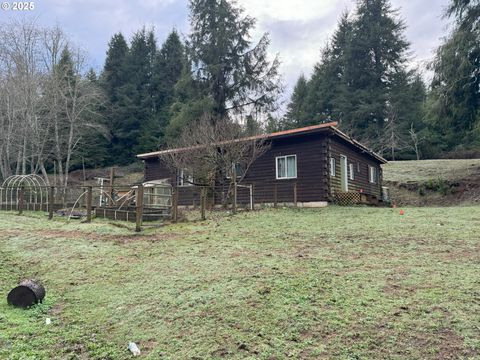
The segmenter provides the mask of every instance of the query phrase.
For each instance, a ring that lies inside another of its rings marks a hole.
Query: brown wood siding
[[[311,134],[299,136],[273,140],[270,148],[252,165],[240,185],[254,185],[254,199],[256,203],[273,203],[275,198],[275,187],[277,195],[277,202],[294,202],[294,188],[296,183],[297,202],[327,201],[327,187],[328,183],[326,158],[327,152],[324,134]],[[176,178],[159,158],[145,159],[145,181],[164,179],[170,179],[172,184],[176,184]],[[297,155],[297,179],[276,179],[276,156]],[[179,189],[179,205],[199,205],[199,188],[185,186]],[[250,193],[248,189],[238,189],[237,198],[238,204],[248,204],[250,200]],[[220,204],[222,200],[222,189],[216,189],[215,194],[215,204]],[[225,186],[224,192],[228,191]]]
[[[325,136],[321,134],[313,134],[274,140],[269,150],[253,163],[241,184],[253,184],[255,188],[255,201],[262,203],[273,203],[274,199],[275,185],[277,190],[277,202],[293,202],[294,198],[294,184],[296,184],[297,190],[297,202],[327,201],[326,177],[327,167],[325,160],[326,151]],[[276,179],[276,158],[280,156],[286,156],[289,155],[296,155],[297,161],[297,177],[294,179]]]
[[[379,161],[355,146],[337,136],[329,136],[324,133],[317,133],[274,139],[269,149],[253,163],[240,185],[254,185],[254,203],[273,203],[276,197],[277,203],[294,202],[294,187],[296,186],[297,202],[309,202],[332,201],[336,192],[341,191],[340,167],[340,155],[346,155],[348,164],[353,163],[354,171],[354,180],[348,180],[349,191],[354,191],[381,198],[382,171]],[[176,185],[176,177],[158,157],[145,160],[145,181],[164,179],[169,179],[172,185]],[[297,161],[297,179],[276,179],[276,156],[296,155]],[[199,204],[200,198],[200,188],[192,186],[179,187],[179,205],[189,206]],[[250,189],[240,188],[237,193],[237,203],[248,205],[250,201]],[[228,184],[223,187],[218,186],[213,195],[216,205],[221,204],[224,199],[228,189]],[[379,180],[377,184],[370,183],[368,166],[373,166],[377,168]],[[334,177],[329,176],[329,159],[331,155],[336,159],[336,173]]]
[[[328,173],[330,181],[329,182],[330,194],[332,198],[336,192],[342,192],[341,182],[340,156],[343,155],[347,157],[347,164],[353,164],[354,170],[354,180],[350,180],[348,176],[348,192],[362,192],[365,194],[374,196],[379,199],[381,198],[382,176],[380,163],[367,154],[363,153],[357,148],[342,140],[336,137],[330,137],[327,141],[329,154],[329,158],[334,156],[336,164],[335,177],[330,176],[330,172]],[[369,181],[369,166],[377,167],[379,181],[375,184]]]
[[[176,186],[177,181],[176,174],[171,172],[165,164],[165,163],[160,160],[160,158],[153,158],[145,160],[145,181],[161,180],[166,179],[173,185]],[[179,198],[178,196],[178,204],[182,206],[198,206],[200,203],[200,188],[193,186],[180,186],[178,189]]]

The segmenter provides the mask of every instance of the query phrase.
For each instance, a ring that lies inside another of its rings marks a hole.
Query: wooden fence
[[[118,186],[110,188],[87,186],[53,187],[33,186],[0,187],[0,211],[15,211],[21,214],[25,211],[41,211],[48,212],[48,218],[52,219],[55,213],[71,218],[85,218],[84,222],[91,222],[94,214],[98,217],[135,222],[137,231],[140,231],[144,222],[160,221],[171,217],[172,197],[171,186],[167,184],[155,183],[147,183],[134,186]]]

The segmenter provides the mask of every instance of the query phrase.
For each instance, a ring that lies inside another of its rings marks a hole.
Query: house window
[[[286,156],[276,157],[276,179],[289,179],[297,177],[297,160],[296,155],[290,155]]]
[[[245,170],[243,166],[239,163],[236,163],[235,165],[235,169],[236,177],[238,178],[242,178],[240,177],[244,176]],[[227,169],[226,172],[226,178],[229,179],[230,179],[233,172],[233,163],[231,169]]]
[[[378,169],[375,167],[369,166],[369,179],[370,183],[372,183],[376,184],[378,181]]]
[[[177,171],[177,186],[192,186],[194,181],[194,179],[192,175],[188,173],[188,170],[186,169],[182,169]]]
[[[355,179],[354,174],[354,165],[355,164],[351,163],[349,165],[349,178],[350,180],[354,180]]]
[[[330,160],[330,176],[335,177],[336,171],[336,162],[335,158],[331,157]]]
[[[357,172],[360,173],[361,173],[361,166],[360,162],[357,162]]]

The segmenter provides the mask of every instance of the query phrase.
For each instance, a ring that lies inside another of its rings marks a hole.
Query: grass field
[[[238,214],[233,216],[211,214],[208,221],[170,225],[135,235],[129,229],[96,220],[94,224],[65,223],[59,220],[48,222],[44,215],[30,214],[22,216],[0,212],[0,359],[130,359],[127,342],[136,341],[146,359],[318,359],[327,358],[350,359],[400,358],[407,359],[480,359],[480,207],[434,208],[408,208],[401,217],[397,209],[328,207],[324,209],[282,209]],[[45,303],[27,311],[6,306],[7,292],[25,276],[42,279],[48,292]],[[52,325],[44,324],[47,317],[52,319]]]
[[[438,179],[450,181],[455,181],[480,178],[480,159],[445,159],[443,160],[400,161],[394,161],[382,166],[384,179],[386,181],[403,183],[422,182]]]

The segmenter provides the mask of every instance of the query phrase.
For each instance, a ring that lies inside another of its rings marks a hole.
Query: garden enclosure
[[[36,175],[20,175],[7,178],[0,187],[0,210],[7,211],[41,211],[48,212],[51,219],[56,214],[72,218],[85,217],[87,221],[91,221],[93,213],[98,217],[135,222],[138,229],[143,222],[160,221],[171,217],[172,195],[172,186],[161,182],[149,182],[133,186],[73,186],[63,187],[46,185],[42,178]]]

